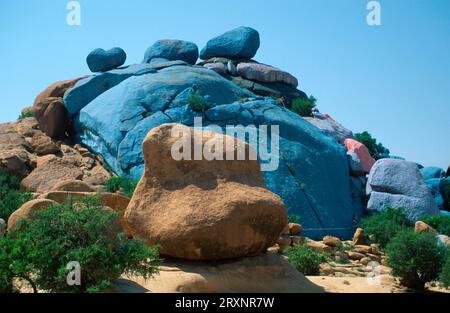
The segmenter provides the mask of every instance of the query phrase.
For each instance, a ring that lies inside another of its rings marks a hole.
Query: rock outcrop
[[[362,169],[365,174],[368,174],[375,163],[375,159],[370,155],[369,151],[365,145],[353,139],[349,138],[348,138],[344,140],[344,144],[348,152],[356,154],[358,158],[361,165]]]
[[[367,207],[369,211],[379,211],[386,208],[403,208],[410,222],[415,222],[425,215],[439,214],[439,211],[429,190],[422,177],[417,165],[411,162],[397,159],[382,159],[377,161],[370,172],[367,184],[367,194],[370,195]]]
[[[189,260],[218,260],[229,259],[260,254],[275,243],[287,223],[286,209],[279,197],[266,189],[257,160],[227,160],[230,155],[237,156],[237,150],[243,148],[248,154],[251,148],[245,143],[234,138],[221,135],[210,131],[194,130],[180,124],[164,124],[152,130],[146,137],[143,143],[143,153],[145,160],[145,171],[137,187],[124,216],[128,228],[133,236],[144,239],[149,245],[158,244],[162,255]],[[175,160],[171,152],[175,145],[194,151],[195,147],[194,138],[200,141],[203,147],[209,145],[220,152],[217,160]]]

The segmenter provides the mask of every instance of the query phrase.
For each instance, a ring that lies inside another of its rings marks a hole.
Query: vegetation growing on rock
[[[127,197],[131,198],[137,185],[138,181],[122,176],[111,176],[105,183],[105,191],[115,193],[120,191],[120,192],[124,193]]]
[[[6,171],[0,169],[0,218],[7,220],[12,213],[16,210],[24,203],[32,199],[32,195],[27,192],[20,192],[20,183],[19,179],[14,176],[10,176]]]
[[[308,117],[312,116],[312,110],[316,107],[316,103],[317,99],[313,96],[311,94],[311,96],[307,98],[303,98],[295,99],[292,101],[291,108],[292,111],[304,117]]]
[[[0,239],[0,279],[3,292],[11,292],[13,286],[12,282],[14,278],[23,278],[36,290],[38,289],[50,292],[100,292],[111,286],[112,281],[116,279],[122,274],[140,275],[147,279],[158,271],[157,266],[160,261],[157,247],[146,247],[143,241],[132,239],[127,239],[111,225],[116,225],[117,213],[103,209],[96,197],[90,197],[83,200],[75,206],[73,202],[66,205],[54,205],[45,210],[37,212],[31,221],[22,221],[21,225]],[[81,269],[81,285],[69,286],[66,281],[67,276],[72,269],[67,267],[68,263],[73,261],[79,262]]]
[[[373,158],[377,160],[388,156],[389,154],[389,150],[385,148],[381,142],[377,142],[377,139],[372,137],[372,136],[369,132],[365,131],[364,132],[355,134],[355,139],[365,145],[368,149]]]

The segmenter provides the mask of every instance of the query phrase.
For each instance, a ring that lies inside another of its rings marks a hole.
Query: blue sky
[[[436,165],[447,168],[450,162],[450,0],[380,0],[382,26],[368,26],[366,22],[368,0],[245,0],[210,1],[202,0],[185,1],[179,0],[81,0],[81,26],[67,26],[66,0],[0,0],[0,58],[2,62],[0,80],[1,101],[0,122],[16,120],[21,108],[31,105],[36,95],[54,81],[76,77],[89,73],[85,59],[90,50],[99,47],[107,49],[116,46],[122,47],[128,54],[127,64],[140,62],[147,47],[158,39],[166,38],[190,40],[203,47],[207,40],[237,26],[252,26],[261,33],[261,46],[255,59],[281,68],[295,75],[300,80],[300,89],[315,96],[320,110],[327,113],[355,132],[368,130],[396,155],[427,165]]]

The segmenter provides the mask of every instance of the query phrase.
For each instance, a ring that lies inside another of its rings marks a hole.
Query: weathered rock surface
[[[54,185],[51,191],[63,191],[82,192],[94,192],[95,190],[86,183],[82,181],[78,180],[63,180],[65,181],[61,181]]]
[[[139,277],[125,277],[117,282],[114,287],[115,292],[130,292],[130,280],[139,284],[142,288],[132,291],[145,292],[174,293],[172,292],[193,293],[233,293],[237,292],[248,293],[271,293],[275,292],[284,293],[322,293],[323,289],[312,283],[300,273],[291,267],[281,255],[270,253],[261,256],[241,259],[234,262],[229,262],[212,264],[195,262],[167,261],[161,265],[159,274],[152,279],[144,280]]]
[[[382,159],[377,161],[370,172],[367,185],[367,192],[370,196],[367,209],[373,211],[379,211],[385,208],[404,208],[408,218],[411,222],[415,222],[425,215],[439,214],[439,211],[429,190],[422,177],[417,165],[411,162],[397,159]]]
[[[0,168],[2,168],[9,172],[9,174],[17,176],[20,178],[27,176],[35,165],[30,152],[32,148],[23,136],[19,135],[16,131],[13,124],[8,123],[6,124],[0,124]]]
[[[8,220],[7,226],[9,231],[15,228],[22,219],[27,220],[33,217],[33,214],[38,211],[43,210],[49,207],[50,205],[57,204],[56,202],[48,199],[35,199],[25,203],[17,210],[11,214]]]
[[[151,47],[146,50],[144,58],[143,63],[149,63],[153,59],[157,58],[161,58],[166,59],[171,61],[180,60],[184,61],[190,64],[195,64],[198,58],[199,54],[198,48],[196,44],[191,42],[180,40],[174,40],[165,39],[156,41]]]
[[[238,27],[214,38],[207,42],[207,43],[200,53],[200,58],[204,60],[214,57],[241,58],[250,59],[254,57],[260,45],[260,37],[257,31],[249,27]]]
[[[323,114],[318,114],[314,117],[306,117],[305,119],[312,124],[320,129],[325,133],[330,136],[334,138],[337,142],[342,143],[348,138],[353,138],[353,133],[347,129],[339,123],[332,119],[326,118]]]
[[[86,60],[89,68],[92,72],[105,72],[116,68],[124,64],[126,60],[126,54],[124,50],[118,47],[116,47],[106,51],[100,48],[96,49],[89,53]]]
[[[160,254],[190,260],[217,260],[256,255],[264,251],[275,243],[287,223],[286,209],[279,197],[266,189],[257,160],[226,160],[226,156],[236,152],[241,147],[249,151],[249,146],[241,141],[211,132],[193,130],[188,127],[177,124],[165,124],[152,130],[146,137],[143,143],[143,152],[145,160],[145,172],[136,189],[124,216],[128,227],[133,236],[142,238],[150,245],[157,244],[161,245]],[[194,136],[217,149],[223,149],[220,153],[222,160],[188,160],[184,159],[177,161],[171,156],[171,149],[181,138],[184,147],[190,147],[194,152],[194,142],[190,140]],[[181,137],[171,135],[173,131],[180,131]],[[226,139],[234,143],[231,147],[225,143]]]
[[[351,152],[356,154],[357,155],[363,169],[364,173],[369,173],[372,167],[375,163],[375,159],[370,155],[369,151],[365,145],[353,139],[349,138],[345,139],[344,144],[348,152]]]
[[[22,190],[28,190],[34,192],[40,193],[44,193],[52,189],[58,182],[70,179],[80,180],[83,176],[83,171],[78,167],[72,163],[61,159],[54,159],[45,163],[45,164],[31,172],[32,173],[22,180],[21,185]]]
[[[298,86],[298,81],[295,77],[290,74],[272,66],[267,65],[253,62],[254,63],[239,63],[237,66],[237,71],[240,76],[250,80],[266,83],[282,83],[296,87]]]

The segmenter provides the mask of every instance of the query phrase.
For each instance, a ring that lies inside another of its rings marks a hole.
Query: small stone
[[[354,234],[353,239],[353,244],[356,245],[364,245],[365,243],[364,234],[364,230],[361,228],[357,228]]]
[[[60,148],[54,143],[50,137],[41,132],[42,133],[37,133],[32,137],[31,144],[35,152],[38,156],[42,156],[56,153],[60,151]]]
[[[446,235],[445,235],[442,234],[437,236],[438,242],[443,245],[445,245],[449,247],[450,247],[450,237]]]
[[[378,255],[373,254],[369,253],[367,253],[366,256],[370,258],[373,261],[377,261],[375,262],[381,263],[381,257]]]
[[[274,254],[280,253],[280,246],[277,244],[276,244],[273,246],[268,248],[267,251],[267,252],[272,253],[276,253]]]
[[[312,249],[317,249],[327,253],[332,253],[333,249],[332,247],[328,246],[325,244],[324,243],[311,240],[310,239],[307,243],[308,247]]]
[[[320,266],[320,273],[323,275],[327,275],[325,276],[331,275],[335,272],[334,271],[330,264],[326,263],[322,263]]]
[[[303,227],[299,224],[295,223],[290,223],[288,224],[289,230],[289,234],[295,236],[293,235],[298,235],[303,231]]]
[[[341,245],[341,240],[339,238],[331,236],[325,236],[323,239],[323,243],[329,246],[333,247],[337,247]]]
[[[377,244],[371,244],[370,246],[372,251],[371,253],[376,254],[374,255],[379,255],[381,254],[379,245]]]
[[[290,237],[292,241],[293,246],[294,245],[303,245],[305,243],[305,239],[304,237],[296,236],[292,236]]]
[[[361,264],[366,266],[371,260],[371,259],[367,257],[364,257],[358,261],[361,263]]]
[[[283,236],[279,238],[277,243],[278,243],[280,250],[282,251],[291,246],[292,245],[292,241],[290,237],[286,236]]]
[[[355,252],[361,253],[363,254],[372,253],[372,248],[370,246],[364,245],[355,245],[353,249],[351,249]]]
[[[427,224],[421,221],[417,221],[415,224],[415,226],[414,231],[417,233],[431,233],[437,235],[438,233],[436,230]]]
[[[363,254],[356,252],[352,251],[348,251],[350,252],[347,252],[348,257],[352,260],[360,260],[365,257]]]

